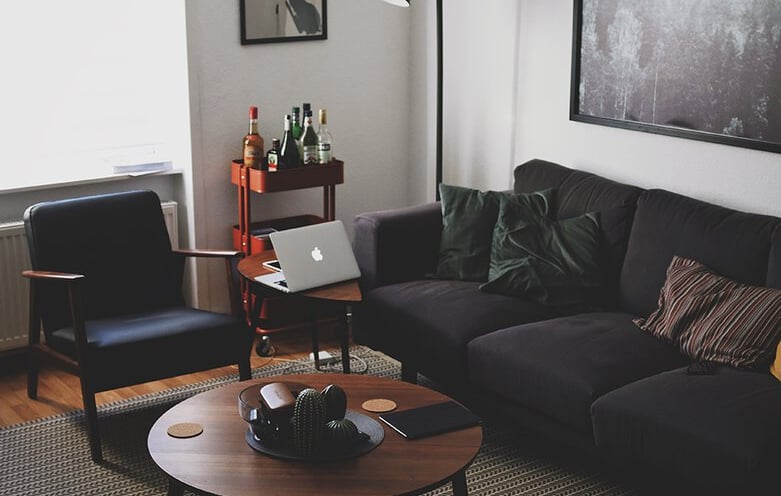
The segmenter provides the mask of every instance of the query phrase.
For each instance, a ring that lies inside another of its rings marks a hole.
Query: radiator
[[[22,271],[30,268],[30,264],[23,222],[18,221],[0,224],[0,351],[22,347],[27,344],[29,281],[21,276]],[[173,248],[178,248],[179,244],[178,231],[177,202],[169,201],[161,204],[166,224]]]

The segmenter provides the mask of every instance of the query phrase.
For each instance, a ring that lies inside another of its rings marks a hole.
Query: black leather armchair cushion
[[[85,321],[172,306],[183,305],[182,280],[184,259],[172,252],[158,195],[150,191],[134,191],[35,205],[25,212],[27,233],[32,265],[36,270],[59,271],[85,275],[83,293]],[[52,331],[71,323],[67,295],[63,285],[42,285],[42,299],[48,303],[42,307],[42,317],[47,338]]]
[[[111,389],[191,372],[219,367],[238,359],[237,351],[246,347],[246,332],[244,323],[229,315],[204,311],[181,306],[88,321],[86,325],[90,365],[97,373],[91,377],[96,390]],[[51,347],[75,359],[75,339],[72,327],[65,327],[52,332],[47,343]]]

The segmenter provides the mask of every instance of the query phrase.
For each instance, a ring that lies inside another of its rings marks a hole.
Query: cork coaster
[[[199,435],[203,432],[203,428],[200,424],[194,423],[178,423],[172,425],[168,427],[167,432],[170,436],[177,438],[189,438],[194,437]]]
[[[386,399],[372,399],[366,401],[362,404],[362,408],[367,411],[375,413],[383,413],[391,411],[395,409],[397,405],[394,401]]]

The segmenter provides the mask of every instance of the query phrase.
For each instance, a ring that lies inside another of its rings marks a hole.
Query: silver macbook
[[[360,271],[342,221],[334,221],[274,232],[269,235],[282,270],[256,277],[256,281],[281,291],[293,293],[317,287],[353,279],[360,277]]]

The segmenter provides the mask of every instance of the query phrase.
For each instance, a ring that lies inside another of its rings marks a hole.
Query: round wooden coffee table
[[[384,440],[377,448],[364,455],[344,460],[324,462],[304,462],[279,459],[256,452],[245,441],[247,425],[238,413],[238,394],[250,385],[274,382],[296,382],[320,389],[331,383],[340,385],[348,394],[348,408],[376,419],[378,415],[361,409],[364,400],[386,398],[398,403],[397,411],[449,400],[447,396],[418,385],[370,376],[331,374],[311,374],[307,375],[288,375],[234,383],[196,395],[174,406],[160,417],[151,429],[148,438],[148,449],[155,463],[169,476],[169,495],[182,494],[185,488],[200,494],[221,495],[318,495],[329,494],[369,496],[418,494],[452,481],[454,495],[467,495],[465,471],[476,455],[482,443],[482,428],[478,426],[415,440],[407,440],[380,421],[385,431]],[[187,422],[200,424],[204,431],[196,437],[176,438],[167,434],[168,426]]]

